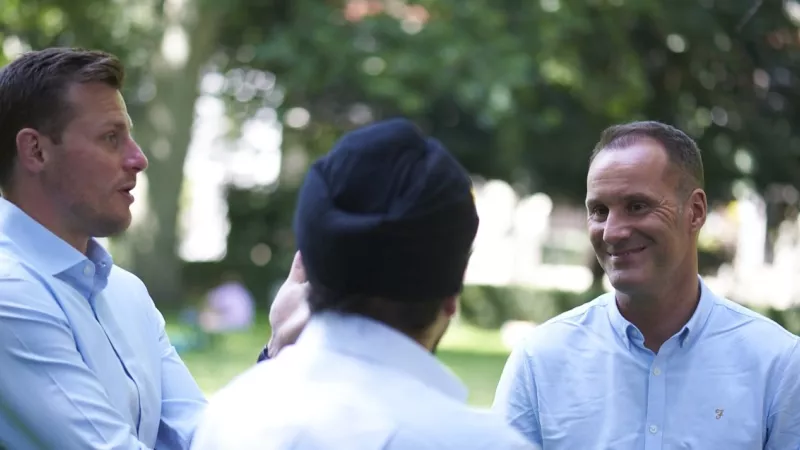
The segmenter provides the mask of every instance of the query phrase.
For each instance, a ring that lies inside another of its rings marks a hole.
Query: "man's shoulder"
[[[132,289],[147,291],[146,286],[140,278],[131,272],[115,264],[114,264],[109,274],[109,285],[120,285],[129,288],[134,288]]]
[[[221,410],[240,402],[245,398],[252,400],[256,400],[261,396],[269,396],[269,390],[274,387],[270,382],[276,375],[275,365],[281,361],[274,359],[270,359],[260,363],[247,369],[236,376],[209,398],[209,410]]]
[[[391,418],[396,430],[390,445],[386,447],[387,450],[413,448],[426,449],[449,449],[470,450],[504,448],[502,449],[532,449],[524,438],[504,421],[502,417],[488,409],[477,408],[466,404],[463,400],[448,396],[432,388],[422,389],[413,382],[405,386],[398,384],[400,394],[385,396],[386,403],[382,408],[386,415]]]
[[[742,304],[722,296],[714,295],[716,314],[712,314],[710,325],[716,329],[726,329],[753,339],[741,339],[741,345],[758,347],[765,352],[781,352],[796,345],[800,338],[772,319]]]
[[[28,297],[52,296],[53,294],[49,278],[46,274],[38,269],[33,265],[19,256],[0,247],[0,291],[4,295],[0,295],[0,301],[10,301],[21,295]]]
[[[573,345],[576,340],[593,339],[600,333],[608,329],[608,311],[609,301],[613,301],[613,294],[605,293],[585,303],[560,314],[536,326],[525,335],[515,347],[517,349],[529,354],[544,351],[548,349],[558,352],[564,347]]]
[[[33,281],[44,276],[34,265],[19,254],[10,246],[4,243],[0,245],[0,282],[4,281],[21,280],[28,280]]]
[[[257,364],[236,377],[226,386],[209,398],[209,403],[195,437],[198,449],[218,448],[204,443],[213,441],[234,448],[249,448],[257,443],[269,448],[320,448],[324,446],[346,445],[355,449],[384,449],[396,429],[392,418],[371,407],[378,402],[354,386],[309,376],[292,358],[291,347],[283,350],[279,357]],[[242,447],[231,444],[240,442]]]
[[[0,282],[7,281],[25,281],[36,284],[47,284],[53,276],[47,273],[39,267],[32,261],[26,258],[7,243],[3,243],[0,247]],[[123,284],[129,287],[144,288],[144,284],[137,276],[115,264],[114,263],[109,275],[109,281],[116,283]]]
[[[198,432],[200,436],[213,435],[220,439],[246,434],[263,436],[271,435],[270,439],[288,440],[303,448],[314,448],[311,443],[346,444],[350,448],[385,450],[413,448],[472,449],[531,449],[522,438],[496,415],[471,408],[464,404],[409,385],[399,389],[406,393],[401,400],[384,389],[382,394],[372,386],[359,384],[334,376],[323,378],[311,376],[294,355],[289,347],[276,359],[263,362],[247,370],[210,398],[205,418]],[[386,378],[385,383],[402,382]]]
[[[583,304],[577,306],[553,317],[542,324],[540,328],[552,328],[579,323],[584,324],[588,322],[593,322],[600,318],[607,318],[607,313],[606,309],[611,301],[614,299],[613,293],[604,293]]]

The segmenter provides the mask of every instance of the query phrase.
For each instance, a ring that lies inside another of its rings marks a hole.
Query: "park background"
[[[128,77],[124,91],[135,126],[135,136],[151,162],[137,188],[133,227],[125,235],[106,241],[117,263],[141,276],[170,324],[169,333],[179,341],[191,330],[183,312],[204,302],[206,293],[233,272],[254,296],[259,316],[251,329],[226,335],[201,349],[184,348],[182,355],[205,392],[212,393],[251,364],[270,334],[265,313],[290,264],[295,249],[291,223],[297,191],[308,165],[346,131],[381,118],[405,115],[445,143],[474,177],[481,222],[459,316],[437,354],[470,386],[472,404],[488,406],[510,346],[530,328],[609,289],[586,238],[583,201],[589,154],[603,127],[619,122],[648,118],[674,124],[695,138],[703,151],[711,213],[701,238],[701,273],[717,292],[766,314],[794,332],[800,331],[800,223],[798,216],[800,177],[800,4],[793,0],[225,0],[1,0],[0,5],[0,65],[24,51],[52,46],[79,46],[115,52],[127,65]]]

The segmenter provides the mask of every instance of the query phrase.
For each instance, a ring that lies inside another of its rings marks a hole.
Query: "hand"
[[[310,313],[307,299],[309,291],[309,286],[299,250],[295,255],[288,277],[279,290],[271,306],[269,318],[272,329],[272,335],[268,344],[268,353],[270,358],[274,358],[283,347],[294,344],[310,317]]]

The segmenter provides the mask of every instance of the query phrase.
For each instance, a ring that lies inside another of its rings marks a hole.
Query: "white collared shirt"
[[[236,379],[213,398],[194,440],[193,450],[307,450],[316,449],[379,450],[471,450],[484,449],[535,450],[533,446],[491,412],[472,409],[465,404],[467,396],[466,388],[428,351],[406,336],[380,323],[361,317],[323,312],[314,316],[295,345],[284,350],[278,358],[260,364]]]

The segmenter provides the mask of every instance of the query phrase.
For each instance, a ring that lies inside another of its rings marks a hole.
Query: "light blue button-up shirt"
[[[664,344],[657,354],[645,349],[643,335],[620,314],[613,294],[607,294],[538,326],[512,353],[498,385],[494,407],[508,422],[546,450],[763,450],[800,450],[800,356],[797,337],[773,322],[731,301],[715,296],[701,280],[701,296],[697,309],[684,328]]]
[[[480,411],[466,406],[467,392],[463,384],[427,350],[406,336],[382,324],[359,316],[324,313],[313,317],[295,345],[284,349],[278,357],[260,364],[235,380],[212,398],[206,417],[196,434],[192,450],[450,450],[536,450],[534,446],[488,410]]]
[[[5,199],[0,199],[0,446],[12,450],[81,450],[98,449],[119,450],[146,449],[187,450],[205,401],[203,395],[166,336],[163,318],[154,305],[142,282],[135,276],[114,265],[109,254],[93,239],[90,243],[87,257],[47,230]]]

